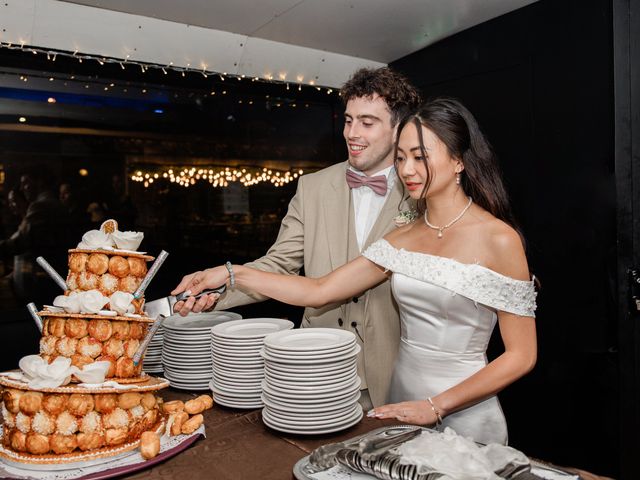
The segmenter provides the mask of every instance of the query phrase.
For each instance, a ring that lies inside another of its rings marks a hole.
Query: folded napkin
[[[110,362],[99,361],[86,365],[81,369],[71,365],[71,359],[63,357],[58,357],[50,364],[38,355],[30,355],[22,358],[19,363],[22,374],[21,380],[26,382],[30,388],[36,389],[47,388],[55,388],[69,383],[73,375],[83,382],[92,384],[104,382],[105,378],[110,366]]]
[[[423,431],[421,435],[403,444],[392,452],[400,455],[400,464],[416,465],[420,474],[439,473],[442,480],[458,479],[473,480],[498,480],[502,478],[495,473],[509,466],[525,466],[529,464],[528,458],[521,452],[510,447],[498,444],[491,444],[484,446],[480,446],[470,439],[459,435],[452,429],[448,427],[443,432]]]

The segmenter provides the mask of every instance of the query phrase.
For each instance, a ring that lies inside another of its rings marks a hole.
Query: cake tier
[[[148,331],[149,324],[154,321],[146,317],[111,316],[92,314],[73,314],[45,311],[38,313],[43,321],[42,336],[40,340],[40,356],[50,363],[59,356],[71,359],[72,365],[79,367],[98,361],[108,361],[111,365],[107,373],[107,378],[126,383],[144,380],[147,377],[142,376],[142,362],[135,366],[132,359]]]
[[[94,458],[117,454],[136,447],[142,432],[159,430],[164,422],[161,406],[163,401],[153,393],[169,385],[166,380],[153,378],[126,391],[110,388],[95,388],[91,389],[69,386],[38,390],[31,389],[23,383],[0,376],[0,384],[4,386],[2,412],[3,422],[2,449],[0,455],[14,460],[29,463],[58,463],[66,461],[77,461],[79,457]]]
[[[67,293],[97,290],[107,297],[118,291],[130,293],[134,293],[148,272],[146,262],[153,260],[153,257],[139,253],[116,250],[112,251],[106,250],[93,250],[71,249],[68,255],[68,262],[69,270],[66,281],[68,289]],[[143,299],[134,300],[135,313],[143,313]]]

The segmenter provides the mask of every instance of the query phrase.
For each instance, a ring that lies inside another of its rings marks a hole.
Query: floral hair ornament
[[[417,217],[417,211],[413,210],[404,210],[399,213],[395,218],[394,216],[394,221],[395,225],[399,227],[405,225],[412,223]]]

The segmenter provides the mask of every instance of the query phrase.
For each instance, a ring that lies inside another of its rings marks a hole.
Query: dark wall
[[[537,314],[539,357],[535,371],[500,394],[509,424],[511,444],[530,455],[615,476],[618,468],[618,412],[615,292],[615,189],[613,147],[612,9],[610,0],[544,0],[468,30],[395,62],[391,65],[407,74],[428,96],[448,95],[460,98],[476,116],[498,153],[513,204],[527,240],[530,269],[541,280]]]

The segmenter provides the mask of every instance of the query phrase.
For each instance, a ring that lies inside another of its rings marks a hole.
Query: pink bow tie
[[[377,195],[384,196],[387,191],[387,177],[384,175],[369,177],[357,174],[351,170],[346,170],[346,180],[348,185],[351,189],[366,186],[372,189]]]

